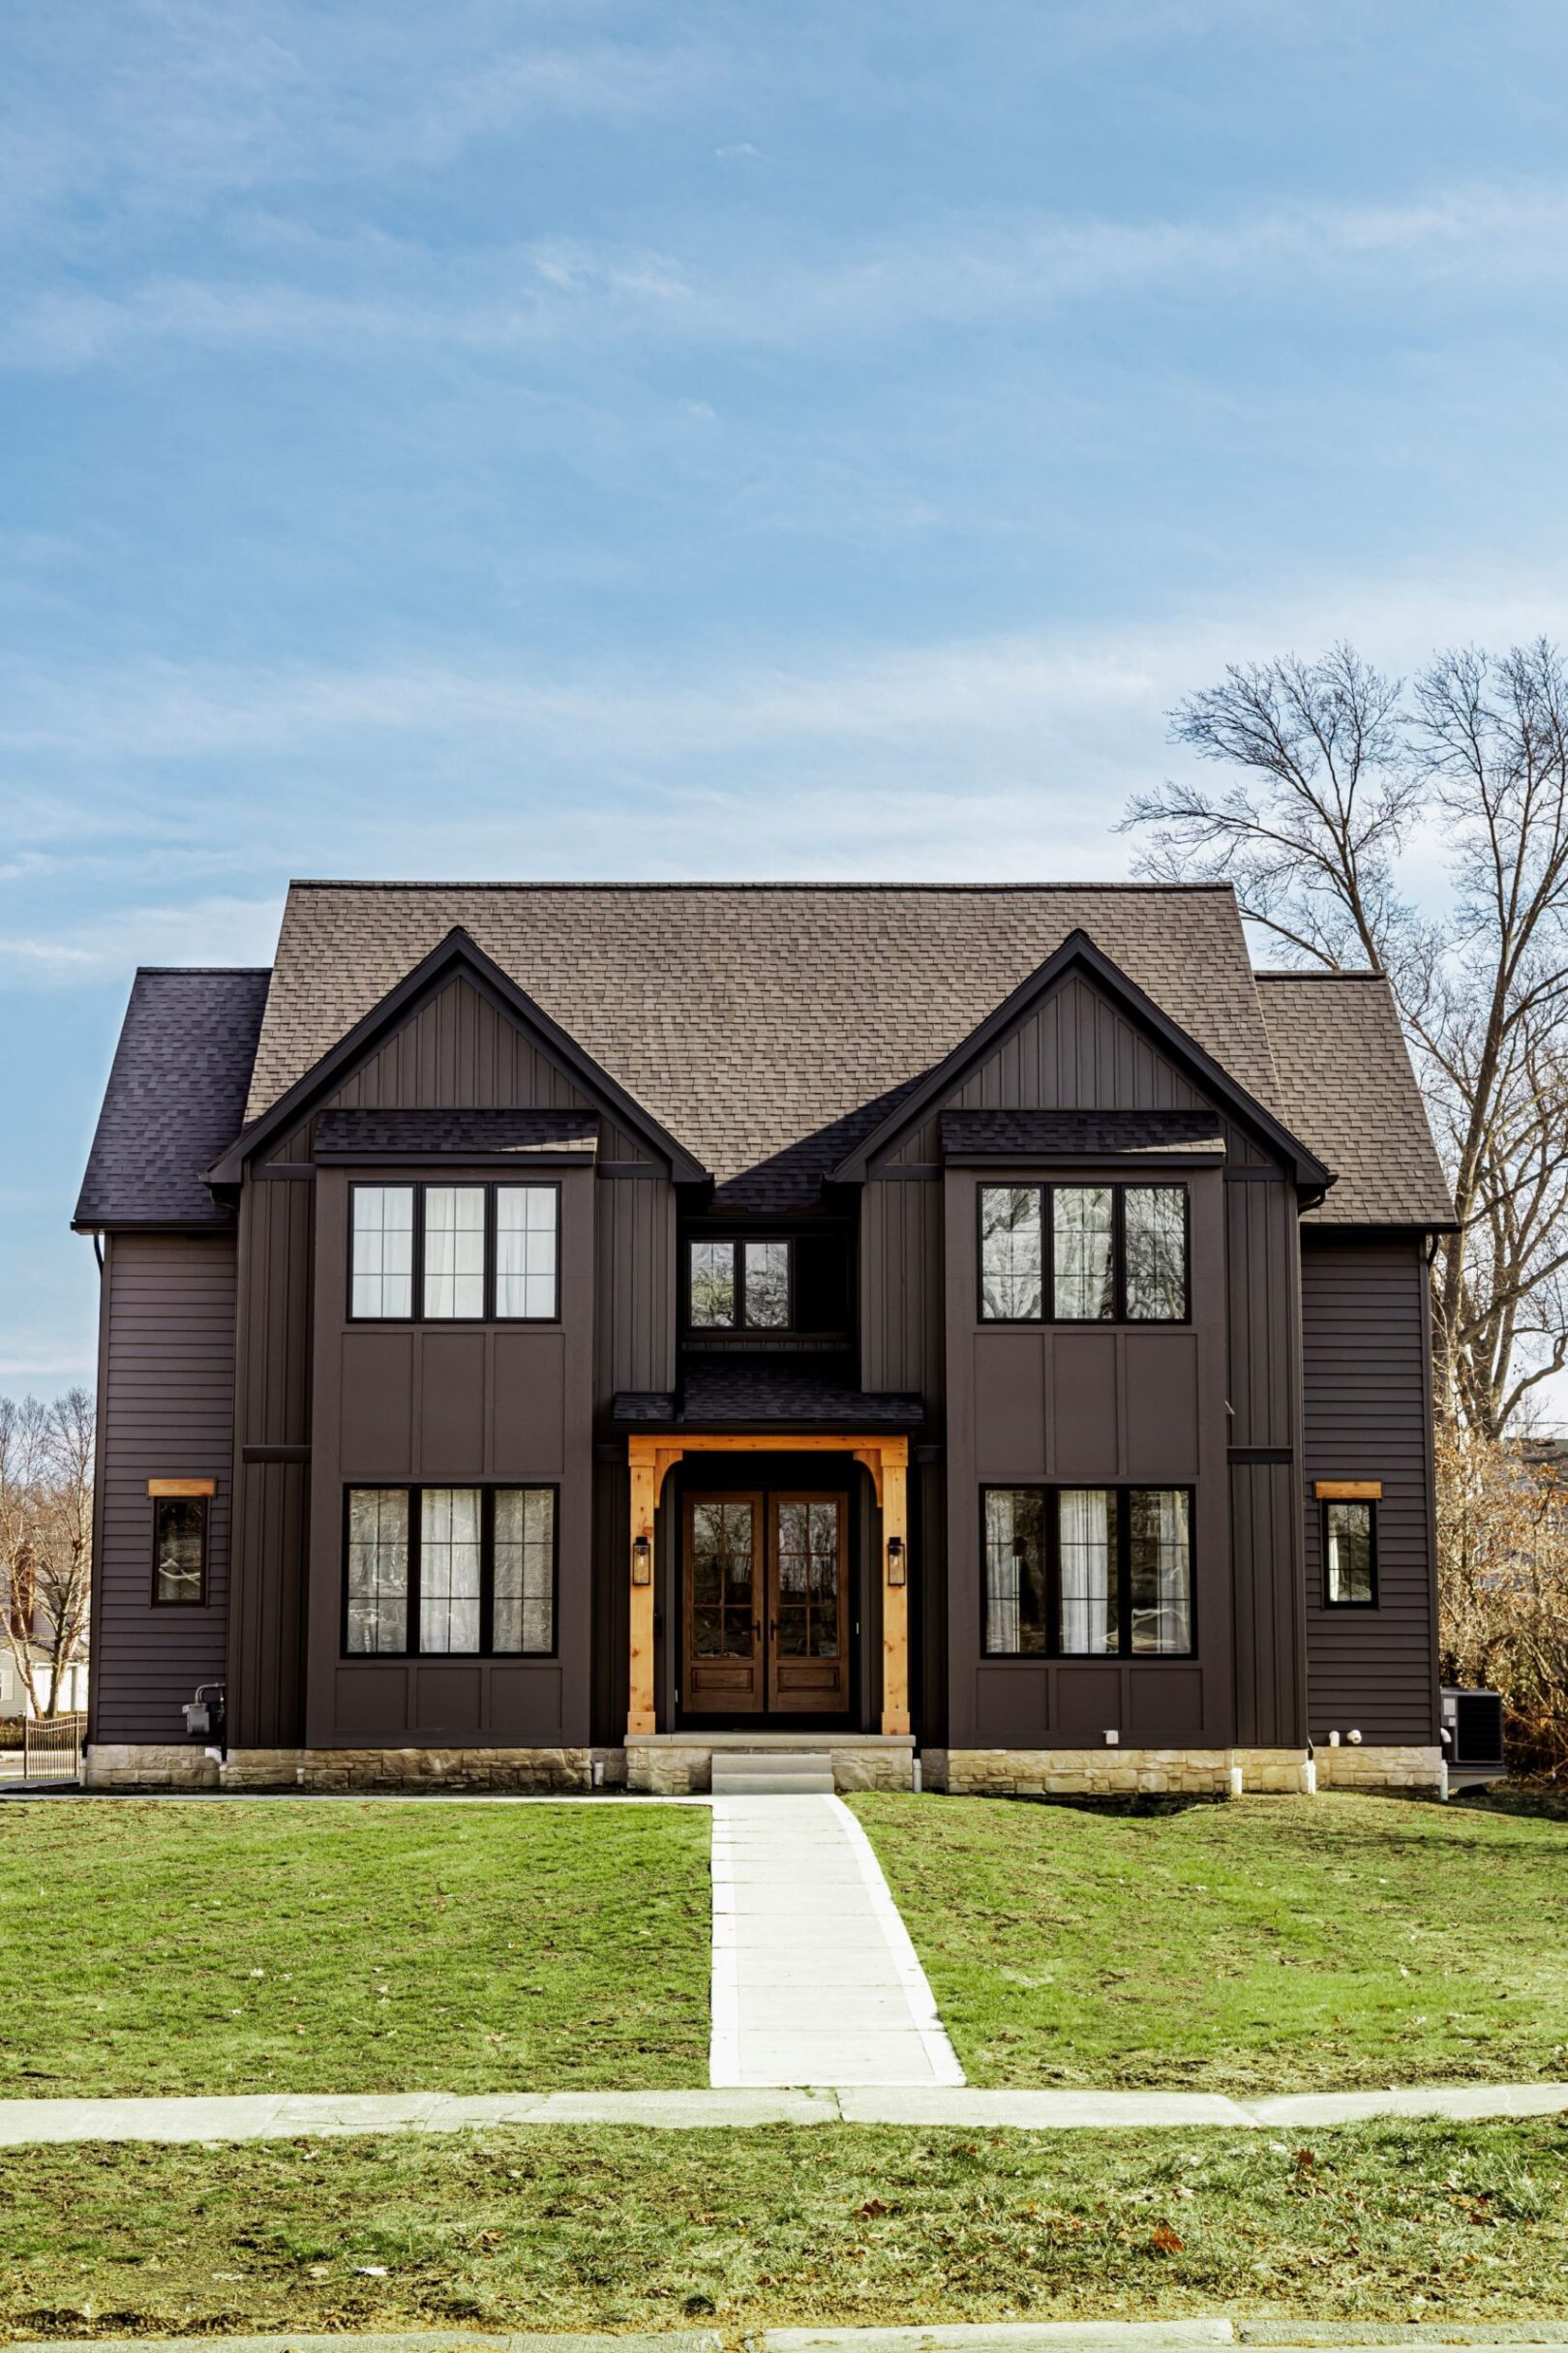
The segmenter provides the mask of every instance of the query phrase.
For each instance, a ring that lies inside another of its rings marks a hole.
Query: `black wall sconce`
[[[652,1549],[648,1535],[643,1534],[635,1538],[632,1548],[632,1584],[636,1586],[648,1586],[652,1581]]]
[[[906,1550],[903,1538],[894,1534],[887,1540],[887,1583],[891,1587],[901,1587],[905,1585],[907,1572]]]

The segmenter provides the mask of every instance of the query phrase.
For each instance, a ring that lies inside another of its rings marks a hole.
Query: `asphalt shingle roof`
[[[694,1365],[687,1370],[679,1397],[659,1393],[632,1392],[617,1394],[614,1405],[614,1421],[622,1427],[650,1426],[703,1427],[746,1424],[757,1428],[835,1425],[848,1429],[878,1427],[908,1430],[919,1426],[924,1417],[920,1399],[890,1393],[868,1393],[812,1371],[749,1362],[744,1364]]]
[[[229,1225],[233,1212],[216,1202],[203,1180],[205,1168],[231,1143],[241,1124],[270,980],[266,968],[141,968],[135,977],[74,1221],[82,1227],[127,1223]]]
[[[288,895],[247,1116],[257,1117],[452,930],[459,926],[711,1171],[729,1207],[781,1207],[816,1198],[818,1183],[921,1076],[948,1054],[1078,928],[1258,1099],[1272,1103],[1274,1071],[1234,897],[1229,889],[1140,886],[434,885],[298,883]]]
[[[597,1150],[598,1121],[594,1114],[565,1109],[412,1109],[337,1108],[321,1111],[316,1120],[315,1148],[317,1157],[359,1153],[419,1156],[427,1153],[525,1156],[530,1153]]]
[[[1414,1225],[1434,1228],[1453,1223],[1453,1206],[1386,978],[1372,973],[1323,975],[1262,972],[1255,977],[1279,1078],[1278,1114],[1338,1175],[1322,1206],[1307,1214],[1313,1224]]]

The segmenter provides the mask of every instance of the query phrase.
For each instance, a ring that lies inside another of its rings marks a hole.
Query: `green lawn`
[[[706,2083],[709,1956],[709,1816],[694,1809],[285,1800],[246,1803],[61,1799],[6,1805],[0,1821],[0,2096],[448,2090],[469,2092],[600,2085],[681,2085]]]
[[[880,1856],[969,2078],[978,2084],[1164,2086],[1244,2093],[1478,2079],[1568,2078],[1568,1823],[1333,1793],[1308,1799],[1259,1797],[1146,1817],[983,1799],[868,1795],[852,1801]]]
[[[985,2135],[835,2127],[689,2133],[600,2128],[220,2147],[105,2146],[8,2152],[0,2177],[0,2330],[32,2336],[447,2328],[607,2329],[717,2325],[732,2341],[758,2326],[1195,2313],[1494,2322],[1568,2310],[1568,2130],[1556,2120],[1518,2126],[1387,2125],[1285,2138],[1263,2133]]]

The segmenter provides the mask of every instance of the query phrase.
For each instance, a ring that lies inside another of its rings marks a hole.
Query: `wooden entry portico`
[[[903,1736],[910,1733],[909,1696],[907,1510],[908,1437],[848,1432],[831,1435],[708,1433],[629,1436],[630,1504],[630,1610],[628,1735],[648,1735],[656,1732],[654,1598],[651,1566],[656,1514],[668,1473],[678,1463],[693,1455],[829,1454],[852,1457],[869,1471],[881,1523],[882,1675],[881,1732]]]

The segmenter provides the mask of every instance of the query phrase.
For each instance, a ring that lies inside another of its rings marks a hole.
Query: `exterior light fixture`
[[[636,1586],[648,1586],[652,1581],[652,1550],[650,1540],[647,1534],[641,1534],[635,1538],[632,1548],[632,1584]]]
[[[900,1536],[894,1535],[889,1538],[887,1544],[887,1583],[891,1587],[903,1587],[906,1583],[906,1554],[904,1541]]]

